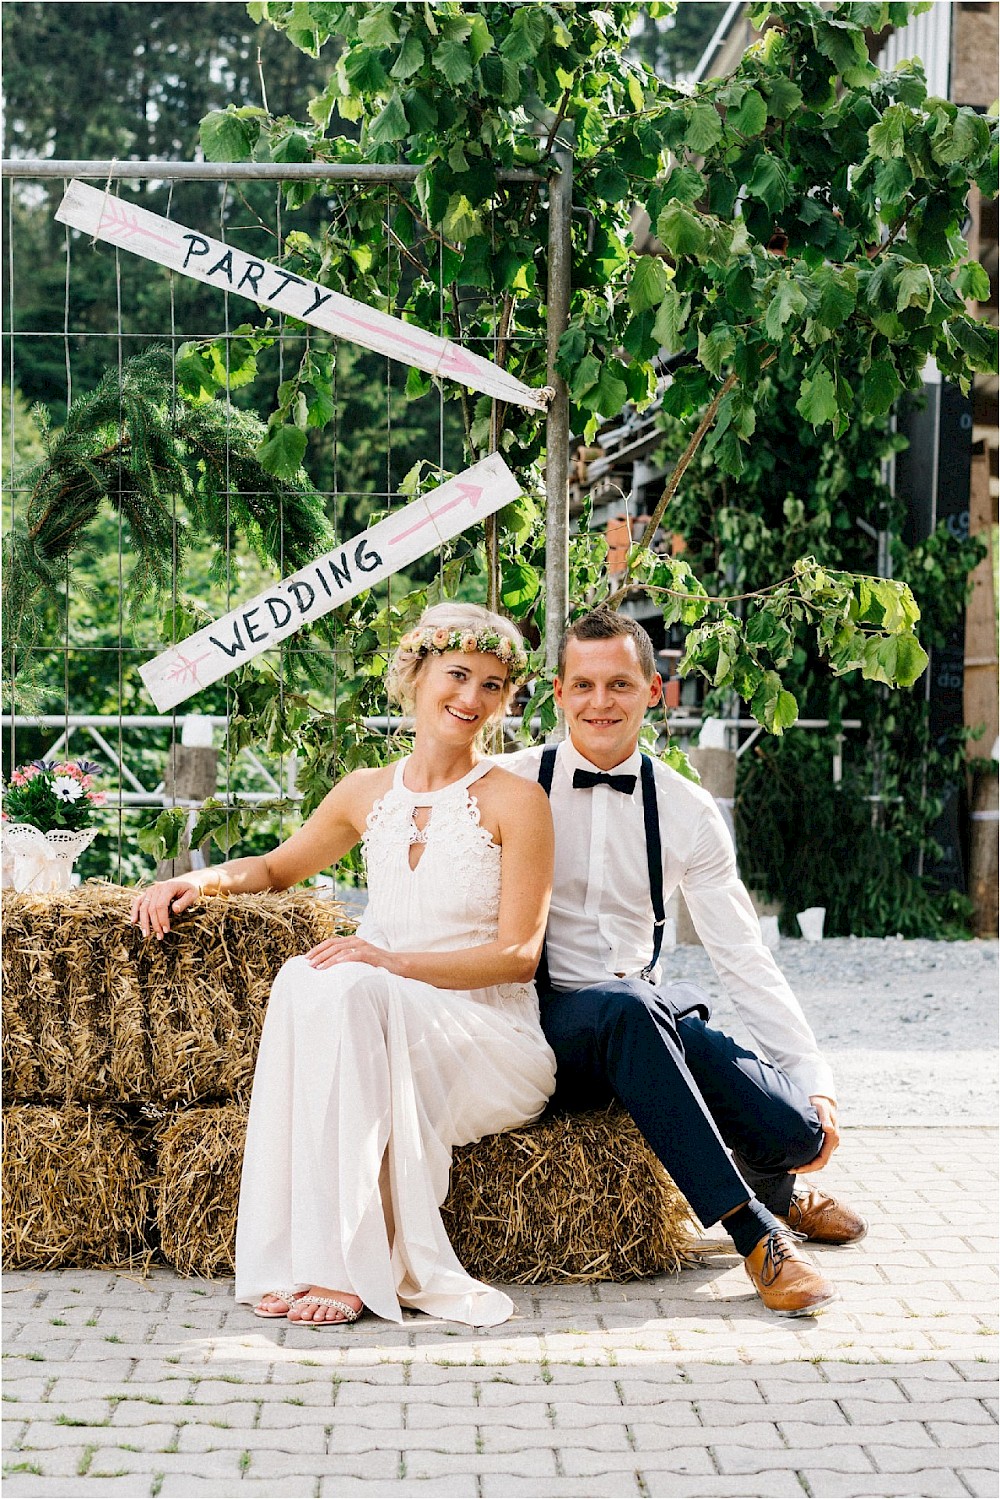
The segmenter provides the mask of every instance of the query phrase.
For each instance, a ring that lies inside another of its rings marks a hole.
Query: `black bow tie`
[[[631,795],[635,788],[637,779],[636,775],[614,775],[602,772],[593,772],[577,769],[573,775],[573,789],[591,789],[599,785],[606,785],[614,790],[627,795]]]

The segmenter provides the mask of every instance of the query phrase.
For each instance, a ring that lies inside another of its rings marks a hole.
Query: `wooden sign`
[[[251,599],[140,667],[140,674],[158,710],[163,713],[347,601],[520,496],[521,487],[498,453],[492,455]]]
[[[251,255],[74,179],[68,186],[55,217],[60,222],[168,268],[344,338],[433,375],[444,376],[503,401],[544,412],[549,392],[528,387],[495,364],[451,342]]]

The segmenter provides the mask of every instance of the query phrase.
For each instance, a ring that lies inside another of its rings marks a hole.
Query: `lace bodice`
[[[445,951],[488,943],[497,935],[501,882],[501,849],[481,824],[478,803],[470,787],[493,768],[493,761],[483,759],[464,778],[433,792],[415,792],[404,784],[408,758],[397,762],[392,789],[373,806],[362,842],[370,900],[359,930],[368,940],[397,951]],[[505,985],[475,992],[495,1004],[535,1004],[533,985]],[[409,852],[413,842],[424,846],[415,868],[410,867]],[[429,807],[429,816],[422,829],[413,821],[416,809]]]

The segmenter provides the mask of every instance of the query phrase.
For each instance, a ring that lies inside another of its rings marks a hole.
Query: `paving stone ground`
[[[518,1316],[484,1333],[413,1314],[399,1327],[367,1317],[353,1327],[318,1332],[255,1319],[231,1302],[232,1283],[185,1280],[161,1268],[148,1277],[99,1271],[16,1272],[5,1277],[4,1496],[21,1496],[404,1496],[746,1496],[904,1496],[997,1495],[997,1445],[995,1132],[989,1128],[943,1126],[851,1129],[825,1181],[869,1214],[872,1232],[859,1247],[813,1251],[840,1289],[841,1302],[818,1319],[779,1320],[760,1307],[735,1256],[711,1250],[679,1276],[589,1287],[512,1288]]]

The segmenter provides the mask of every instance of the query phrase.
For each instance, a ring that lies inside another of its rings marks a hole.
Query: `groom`
[[[601,1107],[615,1098],[626,1108],[704,1226],[722,1221],[766,1307],[785,1316],[812,1315],[836,1298],[835,1290],[797,1246],[801,1238],[839,1245],[858,1241],[867,1230],[864,1220],[821,1190],[799,1187],[795,1177],[826,1165],[839,1142],[833,1080],[802,1010],[761,939],[757,917],[737,873],[732,842],[711,795],[662,764],[639,755],[638,738],[646,710],[658,701],[662,685],[648,633],[628,616],[598,609],[575,622],[563,638],[554,691],[570,736],[560,746],[526,750],[504,759],[505,768],[540,781],[549,796],[557,833],[554,887],[543,957],[536,977],[543,1028],[558,1060],[554,1106],[575,1111]],[[659,961],[664,904],[678,886],[713,964],[761,1051],[759,1056],[710,1026],[706,996],[692,985],[661,983]]]

